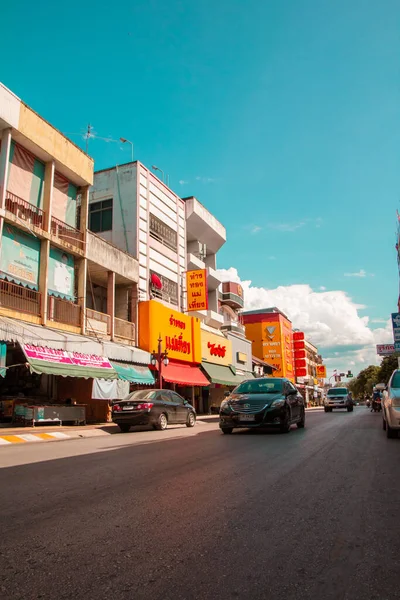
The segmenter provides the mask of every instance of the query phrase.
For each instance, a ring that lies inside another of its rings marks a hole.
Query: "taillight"
[[[152,403],[142,403],[144,404],[140,404],[135,407],[139,410],[150,410],[152,408],[154,404]]]
[[[122,411],[121,410],[121,409],[120,405],[116,404],[115,406],[114,404],[112,408],[114,412]]]
[[[154,403],[146,403],[145,407],[148,409],[151,409],[153,407]]]

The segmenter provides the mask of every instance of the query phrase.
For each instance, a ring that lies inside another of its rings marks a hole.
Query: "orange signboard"
[[[317,365],[317,369],[316,367],[317,373],[317,377],[321,379],[324,378],[326,378],[327,375],[326,370],[326,366],[324,365]]]
[[[208,300],[207,277],[207,273],[206,269],[202,269],[198,270],[186,271],[186,280],[187,296],[188,312],[197,311],[208,310]]]

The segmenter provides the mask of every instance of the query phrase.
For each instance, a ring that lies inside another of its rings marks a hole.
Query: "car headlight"
[[[271,407],[279,408],[285,404],[285,400],[283,399],[278,399],[274,401],[273,401],[271,405]]]
[[[225,409],[229,406],[229,402],[228,400],[224,400],[224,402],[223,400],[220,406],[220,410],[224,410]]]

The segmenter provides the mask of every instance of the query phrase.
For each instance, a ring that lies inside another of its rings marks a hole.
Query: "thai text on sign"
[[[195,311],[208,310],[208,300],[207,277],[207,271],[204,269],[199,270],[187,271],[186,276],[188,310],[188,312]]]

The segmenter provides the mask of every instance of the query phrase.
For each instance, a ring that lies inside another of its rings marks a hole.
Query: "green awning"
[[[237,386],[244,378],[234,374],[233,370],[228,366],[217,365],[211,363],[203,362],[202,367],[210,379],[212,383],[215,383],[232,387],[233,386]]]
[[[110,361],[117,374],[119,380],[128,381],[132,383],[147,385],[155,385],[155,380],[150,370],[147,366],[127,364],[114,361]]]
[[[107,379],[117,379],[118,375],[114,369],[75,365],[59,363],[42,360],[34,359],[27,357],[30,369],[30,371],[38,374],[59,375],[64,377],[68,377]]]

